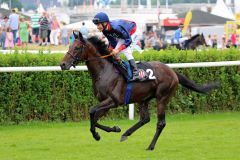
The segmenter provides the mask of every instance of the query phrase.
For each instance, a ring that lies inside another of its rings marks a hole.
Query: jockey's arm
[[[124,41],[124,45],[123,43],[120,47],[116,48],[120,51],[124,50],[126,48],[131,45],[132,41],[130,34],[126,31],[123,27],[119,26],[116,31]]]

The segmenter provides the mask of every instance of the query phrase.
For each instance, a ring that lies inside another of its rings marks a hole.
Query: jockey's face
[[[105,29],[106,23],[105,21],[104,23],[100,23],[96,24],[98,30],[101,32]]]

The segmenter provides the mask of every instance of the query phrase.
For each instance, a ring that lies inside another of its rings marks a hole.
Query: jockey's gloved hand
[[[119,52],[119,50],[117,49],[113,49],[111,53],[113,55],[117,55]]]
[[[113,47],[111,46],[109,46],[108,49],[109,52],[111,53],[113,49]]]

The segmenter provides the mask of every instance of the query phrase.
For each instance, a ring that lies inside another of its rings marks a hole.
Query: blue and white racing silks
[[[181,37],[182,39],[182,32],[180,28],[175,31],[174,40],[178,42],[179,45],[180,42]]]

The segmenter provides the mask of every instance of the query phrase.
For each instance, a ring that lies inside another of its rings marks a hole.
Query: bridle
[[[73,59],[72,66],[75,67],[81,60],[82,59],[80,59],[78,55],[82,53],[84,50],[86,46],[85,44],[81,44],[81,46],[79,47],[74,48],[77,50],[80,50],[75,56],[71,53],[68,51],[66,54],[70,55]],[[92,58],[88,58],[88,57],[84,60],[81,61],[84,61],[86,62],[91,61],[101,59],[107,58],[111,56],[113,56],[112,52],[111,54],[106,55]],[[80,41],[79,39],[78,41]]]

